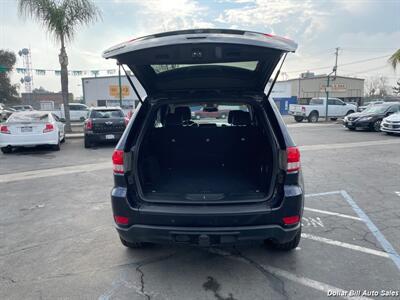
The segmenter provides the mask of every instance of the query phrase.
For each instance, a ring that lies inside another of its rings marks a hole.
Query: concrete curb
[[[84,134],[82,133],[66,133],[66,139],[75,139],[84,138]]]

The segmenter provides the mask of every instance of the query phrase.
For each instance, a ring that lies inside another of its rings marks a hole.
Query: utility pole
[[[121,78],[121,66],[118,62],[118,72],[119,88],[119,102],[121,109],[122,107],[122,93]]]
[[[325,108],[326,115],[325,120],[327,123],[328,119],[328,108],[329,90],[331,89],[330,84],[330,76],[334,73],[334,80],[336,79],[337,69],[338,56],[339,52],[339,47],[336,47],[335,50],[335,64],[331,73],[329,73],[327,77],[326,92],[326,110]]]

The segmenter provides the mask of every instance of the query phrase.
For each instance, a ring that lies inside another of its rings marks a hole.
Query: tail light
[[[306,112],[306,108],[303,106],[302,105],[301,109],[304,114]]]
[[[125,126],[129,125],[128,124],[130,119],[128,118],[130,117],[126,117],[124,118]]]
[[[296,147],[288,147],[287,150],[287,172],[290,173],[296,172],[299,171],[300,167],[300,152],[298,148]]]
[[[114,216],[114,219],[117,224],[122,225],[127,225],[129,223],[129,219],[127,217],[121,216]]]
[[[50,123],[46,123],[44,130],[43,128],[43,133],[45,133],[50,132],[54,130],[54,125]]]
[[[93,128],[93,124],[92,119],[87,119],[85,122],[85,128],[89,130],[91,130]]]
[[[5,134],[10,134],[10,131],[6,125],[1,125],[0,128],[0,133]]]
[[[123,174],[124,172],[124,152],[121,150],[114,150],[112,157],[113,166],[113,170],[114,174]]]
[[[297,216],[293,216],[285,217],[282,219],[284,224],[287,225],[291,225],[299,223],[300,219],[300,216],[296,215]]]

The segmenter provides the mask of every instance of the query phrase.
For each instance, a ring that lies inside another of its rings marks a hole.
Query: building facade
[[[55,93],[49,92],[45,92],[22,93],[21,96],[21,104],[26,105],[30,105],[35,109],[40,109],[43,107],[43,103],[52,103],[52,109],[60,109],[60,107],[63,102],[63,98],[61,93]],[[73,101],[73,94],[69,92],[69,102]]]
[[[297,103],[302,104],[308,104],[311,99],[317,97],[326,97],[327,75],[315,75],[312,73],[308,72],[301,75],[299,78],[276,82],[273,90],[271,94],[282,114],[287,114],[289,104]],[[336,76],[336,78],[331,77],[328,90],[329,96],[339,98],[346,102],[355,102],[360,105],[364,94],[364,79],[340,76]]]

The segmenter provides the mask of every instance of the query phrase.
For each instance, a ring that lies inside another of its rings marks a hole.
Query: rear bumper
[[[136,241],[161,243],[166,244],[179,243],[206,246],[237,244],[245,243],[252,241],[271,239],[281,242],[287,242],[293,239],[301,227],[300,223],[291,228],[284,228],[278,225],[241,226],[233,227],[176,227],[162,226],[140,225],[133,225],[128,228],[123,228],[117,227],[117,231],[123,239],[131,242]]]
[[[59,141],[58,140],[58,132],[54,131],[55,132],[51,132],[43,134],[21,135],[20,136],[16,135],[0,134],[0,147],[15,146],[13,147],[26,146],[49,145],[57,145]]]
[[[304,201],[303,190],[299,185],[285,186],[285,195],[278,207],[269,207],[266,202],[249,204],[209,205],[177,205],[141,203],[134,207],[135,201],[129,201],[127,197],[127,189],[123,187],[117,187],[113,189],[111,195],[113,215],[128,217],[129,225],[116,225],[117,232],[124,240],[132,242],[137,241],[161,243],[176,243],[201,244],[208,239],[207,245],[230,244],[236,244],[256,240],[272,239],[281,243],[292,240],[300,228],[300,223],[292,225],[284,225],[282,219],[284,217],[297,215],[302,217]]]
[[[111,132],[107,133],[85,133],[85,139],[87,139],[92,142],[98,142],[115,141],[119,141],[123,133],[124,132]],[[107,138],[107,136],[115,136],[112,138]]]

